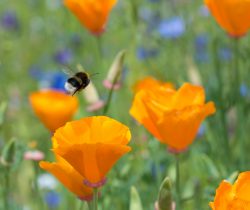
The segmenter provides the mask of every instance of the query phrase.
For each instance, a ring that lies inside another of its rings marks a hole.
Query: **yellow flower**
[[[132,149],[126,145],[130,142],[131,135],[128,127],[115,120],[105,116],[97,116],[95,117],[90,117],[75,121],[70,122],[56,131],[52,139],[54,147],[55,154],[60,156],[65,159],[68,163],[86,179],[86,181],[93,184],[100,183],[104,180],[107,173],[118,160],[123,155]]]
[[[205,0],[205,4],[207,5],[211,12],[214,17],[220,26],[230,34],[231,36],[238,37],[245,35],[248,31],[250,27],[250,1],[248,0]]]
[[[106,23],[108,19],[109,14],[115,5],[117,1],[118,0],[64,0],[64,3],[67,8],[76,16],[84,27],[85,27],[94,34],[98,35],[98,34],[102,33],[105,29]]]
[[[244,172],[239,175],[236,181],[233,185],[226,181],[222,181],[220,185],[216,191],[216,196],[215,194],[214,202],[210,202],[210,207],[214,210],[249,210],[250,208],[250,196],[249,198],[250,192],[250,171],[246,171],[248,172]]]
[[[57,156],[57,162],[49,163],[50,162],[41,161],[39,164],[42,169],[46,170],[54,175],[68,190],[75,194],[75,195],[81,199],[86,200],[90,200],[92,197],[93,192],[92,188],[86,187],[83,183],[84,178],[68,163],[63,159],[61,157]]]
[[[161,142],[168,145],[172,149],[179,151],[186,149],[194,140],[201,122],[209,115],[213,114],[215,111],[215,107],[213,102],[205,103],[205,97],[204,88],[186,83],[178,90],[167,89],[163,86],[158,86],[152,90],[148,89],[143,89],[136,93],[130,113],[135,119],[146,127],[149,131],[152,134]]]
[[[37,116],[45,126],[47,128],[52,132],[53,132],[58,128],[63,125],[72,118],[75,112],[77,111],[78,107],[78,102],[77,98],[71,96],[61,92],[52,90],[48,90],[44,91],[40,91],[31,93],[29,97],[31,105],[34,111]]]

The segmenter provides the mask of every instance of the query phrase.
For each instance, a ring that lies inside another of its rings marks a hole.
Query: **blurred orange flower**
[[[147,89],[143,89],[136,93],[130,112],[130,113],[136,120],[142,124],[161,142],[168,145],[173,150],[181,151],[187,148],[194,140],[201,122],[209,115],[213,114],[215,111],[215,107],[213,102],[205,103],[205,97],[204,88],[186,83],[178,90],[167,89],[163,86],[158,86],[153,90]]]
[[[248,172],[244,172],[239,175],[236,181],[233,185],[226,181],[225,180],[221,182],[220,186],[217,188],[216,193],[214,200],[214,202],[210,202],[210,207],[214,210],[249,210],[250,208],[250,196],[249,198],[250,192],[250,171],[246,171]]]
[[[205,4],[207,5],[211,12],[214,17],[220,26],[225,30],[232,36],[235,37],[239,37],[245,35],[248,31],[250,27],[250,1],[242,0],[205,0]]]
[[[73,97],[62,92],[57,91],[53,90],[48,90],[44,91],[40,91],[31,93],[29,97],[31,105],[35,113],[45,126],[47,128],[52,132],[53,132],[58,128],[63,125],[72,118],[75,112],[77,111],[78,107],[78,101],[76,97]]]
[[[92,197],[93,192],[92,188],[86,187],[83,183],[84,178],[68,163],[63,159],[61,157],[57,156],[57,162],[49,163],[50,162],[41,161],[39,164],[42,169],[46,170],[51,173],[69,190],[81,199],[86,200],[90,200]]]
[[[134,92],[137,92],[142,89],[151,89],[160,85],[165,86],[163,87],[174,89],[174,85],[172,83],[168,82],[165,83],[161,81],[157,80],[154,78],[150,76],[148,76],[146,77],[141,80],[137,81],[135,85],[134,86]]]
[[[90,117],[75,121],[70,122],[56,131],[52,139],[55,153],[63,158],[77,171],[85,178],[88,183],[96,184],[102,182],[108,172],[121,156],[130,151],[132,149],[127,144],[129,143],[131,136],[130,131],[128,127],[115,120],[105,116],[96,116],[94,117]]]
[[[109,14],[114,6],[116,4],[117,0],[64,0],[64,3],[67,8],[76,16],[84,27],[85,27],[94,34],[98,35],[104,31],[105,30],[105,26],[108,19]]]

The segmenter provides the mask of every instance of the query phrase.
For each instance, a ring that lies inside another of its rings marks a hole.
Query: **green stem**
[[[181,208],[181,202],[180,187],[180,171],[179,156],[178,154],[175,155],[176,165],[176,180],[175,184],[176,194],[176,210],[180,210]]]
[[[115,77],[114,81],[113,81],[111,89],[109,91],[107,102],[105,106],[103,111],[103,115],[106,115],[108,111],[111,101],[114,90],[114,86],[117,82],[120,75],[118,74],[120,74],[119,71]]]
[[[9,206],[9,200],[8,202],[9,198],[9,189],[10,185],[9,180],[9,170],[8,165],[4,173],[4,175],[5,187],[3,191],[4,193],[3,198],[4,196],[4,208],[5,210],[9,210],[10,209]]]
[[[98,62],[97,62],[99,66],[98,67],[100,70],[102,67],[102,60],[103,56],[102,47],[102,41],[101,36],[96,36],[97,53],[97,58],[96,58]]]
[[[233,90],[234,96],[234,103],[236,103],[238,101],[239,97],[239,89],[240,85],[239,83],[240,79],[239,70],[239,41],[238,39],[234,39],[233,42],[234,58],[233,68],[232,77],[233,75],[232,80],[232,87],[234,91]]]
[[[92,205],[93,208],[91,209],[96,210],[98,210],[98,188],[94,188],[93,191],[93,207]]]

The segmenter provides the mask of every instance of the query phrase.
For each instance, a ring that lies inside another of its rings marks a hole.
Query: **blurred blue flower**
[[[36,79],[39,83],[39,88],[44,89],[42,88],[47,88],[54,89],[62,91],[66,91],[64,87],[64,85],[68,77],[64,72],[60,71],[55,72],[53,71],[45,71],[40,68],[41,67],[36,66],[32,66],[29,71],[30,74],[32,78]]]
[[[51,86],[49,86],[53,89],[64,91],[66,91],[64,87],[64,85],[68,78],[67,75],[62,72],[56,72],[52,75],[51,82]]]
[[[209,60],[208,47],[208,36],[205,34],[202,34],[198,35],[195,39],[195,57],[196,61],[201,62],[205,62]]]
[[[73,34],[71,37],[70,42],[72,46],[72,47],[77,48],[81,47],[82,43],[82,39],[80,35],[78,34]]]
[[[17,18],[16,13],[13,11],[7,11],[2,15],[1,19],[1,23],[2,27],[6,29],[7,30],[18,30],[19,28],[19,22]]]
[[[219,57],[221,60],[228,61],[232,59],[232,53],[231,49],[227,47],[222,47],[224,48],[220,48],[218,53],[219,55]]]
[[[73,54],[71,50],[69,49],[63,49],[55,53],[54,58],[55,61],[60,64],[65,65],[69,64],[72,60],[73,58]]]
[[[61,200],[60,195],[60,194],[54,191],[50,191],[46,193],[44,197],[44,199],[49,208],[55,208],[59,206]]]
[[[195,137],[199,138],[203,136],[205,132],[206,128],[204,124],[201,124],[201,125],[198,130],[197,136]]]
[[[149,49],[147,49],[143,47],[138,47],[137,50],[136,55],[137,53],[137,58],[140,60],[144,60],[146,59],[155,57],[159,54],[159,50],[155,48]]]
[[[158,26],[158,31],[161,37],[162,36],[164,38],[174,39],[179,37],[183,35],[185,31],[185,24],[182,18],[177,16],[166,19],[165,19],[160,22]]]
[[[241,84],[240,89],[240,95],[244,97],[247,97],[249,93],[249,90],[246,84]]]
[[[153,179],[157,179],[157,173],[158,173],[162,174],[165,170],[165,165],[161,163],[159,166],[159,171],[157,171],[157,168],[155,163],[152,163],[151,166],[151,174]]]

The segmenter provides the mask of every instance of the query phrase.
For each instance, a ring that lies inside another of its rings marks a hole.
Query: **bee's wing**
[[[71,68],[69,66],[65,65],[64,66],[62,69],[62,71],[66,74],[70,76],[73,76],[75,74]]]

